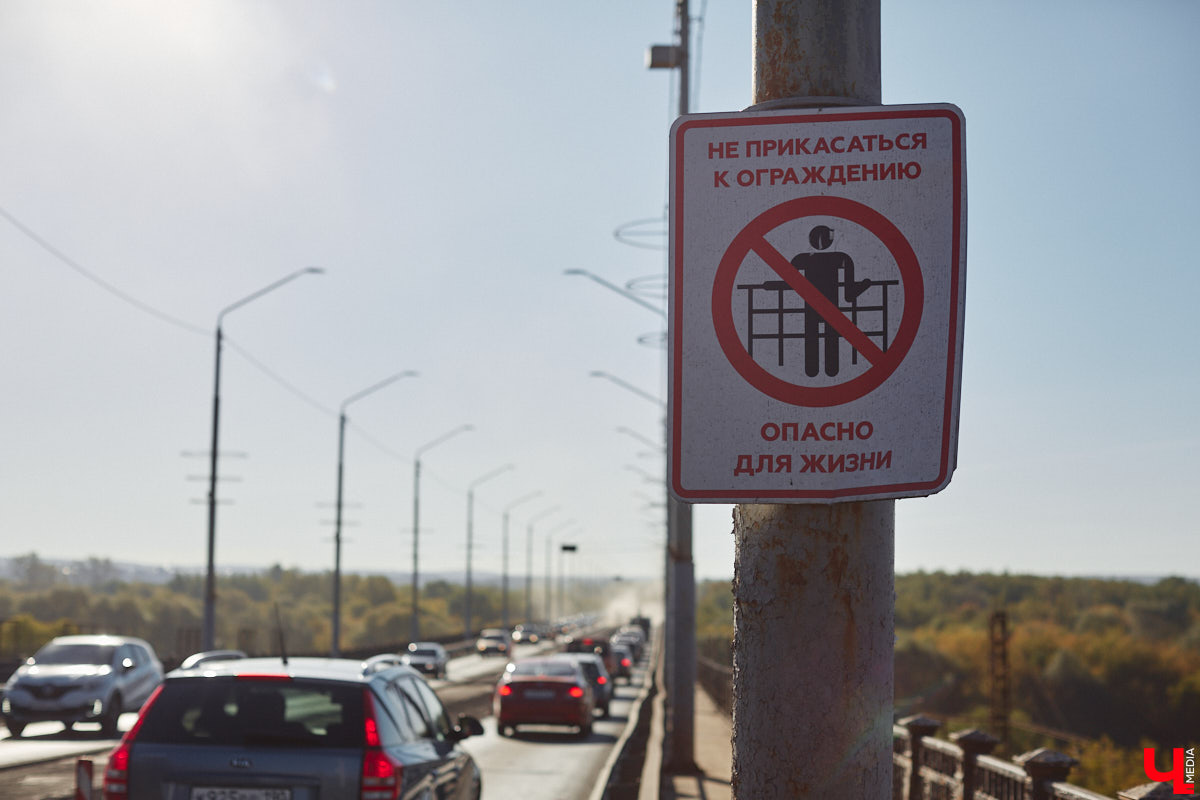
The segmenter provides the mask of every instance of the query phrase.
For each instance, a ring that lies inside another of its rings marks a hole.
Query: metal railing
[[[1114,800],[1108,797],[1065,782],[1078,761],[1063,753],[1043,748],[1019,756],[1011,762],[990,755],[1000,741],[981,730],[971,729],[952,733],[949,741],[933,738],[941,722],[918,714],[901,720],[893,728],[893,759],[892,800]],[[697,660],[697,682],[724,714],[732,715],[733,695],[732,668],[700,655]],[[1155,800],[1174,797],[1170,783],[1151,782],[1118,792],[1116,800]]]
[[[976,728],[952,733],[950,742],[933,738],[941,722],[919,715],[902,719],[893,728],[893,800],[1113,800],[1108,797],[1065,782],[1071,769],[1079,762],[1063,753],[1043,748],[1026,753],[1009,762],[989,755],[1000,741]],[[1118,792],[1117,800],[1147,800],[1172,797],[1170,783],[1148,783]]]

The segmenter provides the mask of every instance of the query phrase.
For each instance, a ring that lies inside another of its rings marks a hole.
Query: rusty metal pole
[[[694,758],[695,732],[696,637],[695,630],[695,573],[692,547],[693,529],[691,505],[670,496],[668,491],[669,522],[667,555],[668,635],[666,653],[667,732],[663,756],[665,771],[676,774],[690,774],[698,771]],[[688,0],[677,0],[676,7],[679,62],[679,116],[685,116],[690,110],[690,13]]]
[[[852,797],[856,800],[887,800],[891,795],[894,605],[894,500],[820,505],[740,505],[735,509],[733,797],[748,800]],[[880,0],[754,0],[753,90],[756,108],[880,104]]]

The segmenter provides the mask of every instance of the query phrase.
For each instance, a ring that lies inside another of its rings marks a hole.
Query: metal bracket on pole
[[[823,96],[797,96],[793,97],[779,98],[756,103],[743,110],[748,112],[793,109],[805,109],[831,107],[863,107],[878,106],[879,103],[866,99],[851,97]]]

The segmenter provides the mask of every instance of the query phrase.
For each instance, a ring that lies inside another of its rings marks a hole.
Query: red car
[[[552,658],[530,658],[508,665],[497,686],[493,701],[493,709],[499,733],[505,736],[515,733],[518,725],[561,725],[578,727],[580,737],[586,737],[591,733],[594,704],[594,696],[591,684],[575,661]]]

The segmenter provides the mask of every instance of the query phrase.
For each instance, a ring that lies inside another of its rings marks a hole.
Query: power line
[[[198,334],[209,335],[209,331],[201,327],[175,317],[133,297],[84,267],[64,253],[13,215],[0,205],[0,215],[24,235],[60,262],[114,296],[128,304],[173,326]]]
[[[36,244],[55,259],[110,294],[136,309],[172,326],[189,332],[207,337],[213,336],[211,330],[178,318],[147,303],[122,290],[79,263],[19,219],[4,207],[0,205],[0,216],[27,238]],[[283,388],[310,406],[332,417],[337,416],[336,412],[324,406],[309,395],[276,373],[242,347],[226,337],[226,343],[254,367]]]

